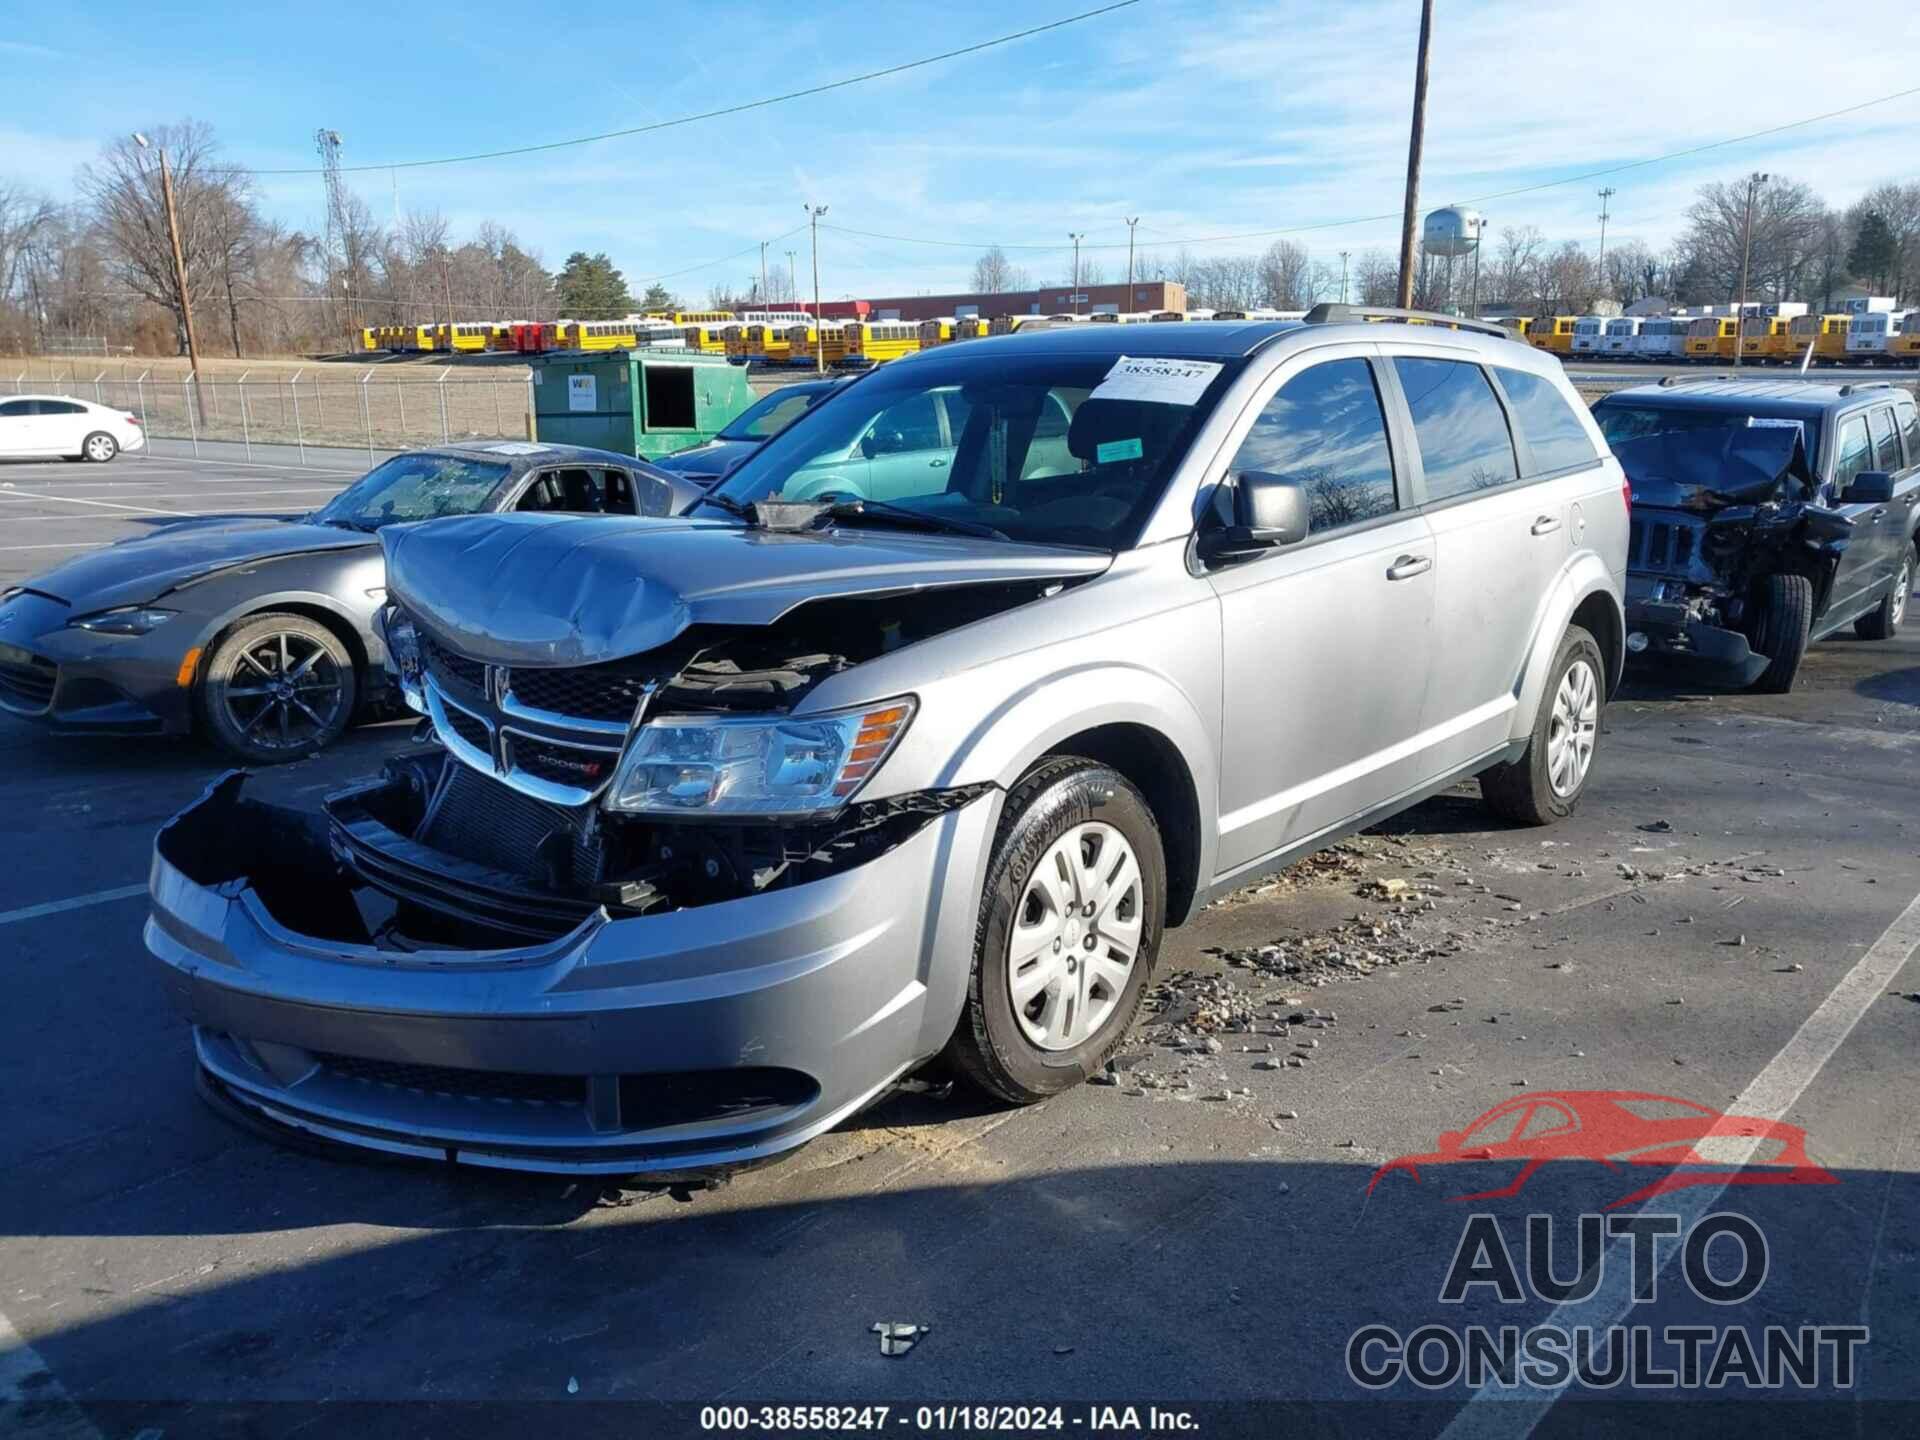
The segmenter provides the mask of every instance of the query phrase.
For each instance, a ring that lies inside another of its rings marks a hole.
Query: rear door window
[[[1599,458],[1588,433],[1557,387],[1539,375],[1502,367],[1496,372],[1528,444],[1532,462],[1529,474],[1544,474],[1590,464]]]
[[[1506,418],[1487,378],[1475,364],[1402,356],[1392,360],[1412,417],[1425,475],[1427,502],[1437,502],[1506,484],[1518,478],[1518,465]]]
[[[1362,359],[1342,359],[1316,365],[1291,378],[1265,406],[1233,458],[1231,470],[1268,472],[1302,484],[1309,490],[1312,535],[1392,514],[1397,509],[1394,470],[1381,402],[1370,365]]]
[[[1901,421],[1905,445],[1905,457],[1907,466],[1920,466],[1920,408],[1909,406],[1896,409],[1896,415]]]

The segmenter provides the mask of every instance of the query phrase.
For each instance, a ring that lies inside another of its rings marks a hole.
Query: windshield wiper
[[[893,523],[945,533],[959,534],[1006,541],[1010,539],[1005,533],[987,524],[918,510],[885,502],[847,495],[841,492],[828,492],[815,498],[823,503],[822,515],[834,520],[854,520],[871,517]]]
[[[360,533],[374,534],[377,527],[366,523],[341,517],[324,517],[316,514],[313,518],[316,524],[346,529]]]
[[[751,518],[752,506],[738,501],[727,496],[712,492],[701,495],[695,504],[711,504],[729,513],[742,518]]]

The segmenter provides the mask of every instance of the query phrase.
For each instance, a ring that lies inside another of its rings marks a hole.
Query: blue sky
[[[1126,215],[1140,215],[1140,248],[1174,251],[1182,238],[1285,229],[1317,255],[1396,244],[1397,222],[1330,223],[1399,211],[1418,5],[1412,0],[1227,5],[1147,0],[1137,6],[989,52],[822,96],[664,132],[521,158],[397,172],[399,205],[441,211],[462,235],[486,217],[508,224],[555,265],[572,249],[607,250],[635,283],[667,273],[683,295],[751,273],[762,238],[806,261],[802,202],[830,204],[827,224],[913,240],[822,230],[822,280],[829,295],[962,289],[974,252],[985,243],[1055,247],[1013,253],[1040,280],[1064,278],[1075,230],[1111,276],[1125,267]],[[214,125],[229,161],[269,168],[311,166],[314,128],[338,129],[348,164],[371,164],[533,143],[675,117],[957,47],[1088,8],[1093,0],[979,0],[969,5],[702,2],[688,5],[166,5],[96,0],[84,7],[13,6],[0,34],[0,175],[67,195],[74,171],[107,137],[188,115]],[[1793,0],[1615,0],[1604,6],[1548,0],[1442,0],[1436,24],[1423,207],[1488,195],[1740,134],[1920,84],[1920,15],[1908,0],[1860,0],[1841,9]],[[1711,154],[1483,204],[1492,226],[1535,223],[1553,239],[1597,240],[1597,185],[1616,186],[1609,239],[1670,240],[1695,185],[1761,168],[1807,180],[1838,205],[1880,180],[1915,178],[1920,96]],[[260,202],[286,224],[318,228],[323,204],[318,176],[260,176]],[[392,215],[396,177],[385,171],[349,177],[378,216]],[[1258,250],[1263,239],[1190,246],[1198,254]]]

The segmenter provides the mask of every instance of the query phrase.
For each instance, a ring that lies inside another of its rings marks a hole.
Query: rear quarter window
[[[1558,388],[1545,378],[1525,371],[1500,368],[1496,371],[1532,455],[1528,475],[1544,474],[1594,463],[1599,458],[1587,431]]]
[[[1411,414],[1426,481],[1426,500],[1437,502],[1510,483],[1518,477],[1518,465],[1505,414],[1485,374],[1473,363],[1401,356],[1392,361]]]

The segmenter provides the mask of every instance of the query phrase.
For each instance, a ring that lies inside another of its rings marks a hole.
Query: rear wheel
[[[350,723],[358,693],[354,662],[344,643],[325,626],[302,615],[271,612],[248,619],[228,632],[212,649],[197,690],[199,708],[208,733],[227,750],[249,763],[280,763],[308,756],[336,739]]]
[[[1855,622],[1856,635],[1868,640],[1883,640],[1893,638],[1903,620],[1915,577],[1915,547],[1910,545],[1902,558],[1901,565],[1893,584],[1879,606],[1874,611]]]
[[[115,458],[120,448],[113,436],[104,432],[93,432],[86,437],[82,446],[82,454],[87,461],[94,463],[106,463]]]
[[[1605,661],[1593,636],[1581,626],[1570,626],[1557,653],[1526,749],[1519,758],[1484,771],[1479,777],[1483,803],[1495,814],[1514,823],[1544,825],[1571,814],[1584,792],[1597,744],[1606,673]]]
[[[1099,1070],[1120,1044],[1136,1017],[1157,958],[1165,900],[1165,864],[1158,826],[1142,795],[1115,770],[1083,758],[1061,758],[1037,766],[1011,793],[990,860],[978,919],[968,1001],[947,1052],[954,1065],[980,1088],[1015,1105],[1037,1102],[1079,1084]]]
[[[1761,580],[1748,639],[1755,652],[1770,659],[1767,668],[1750,688],[1763,693],[1787,693],[1791,689],[1807,648],[1814,600],[1810,580],[1800,575],[1770,575]]]

